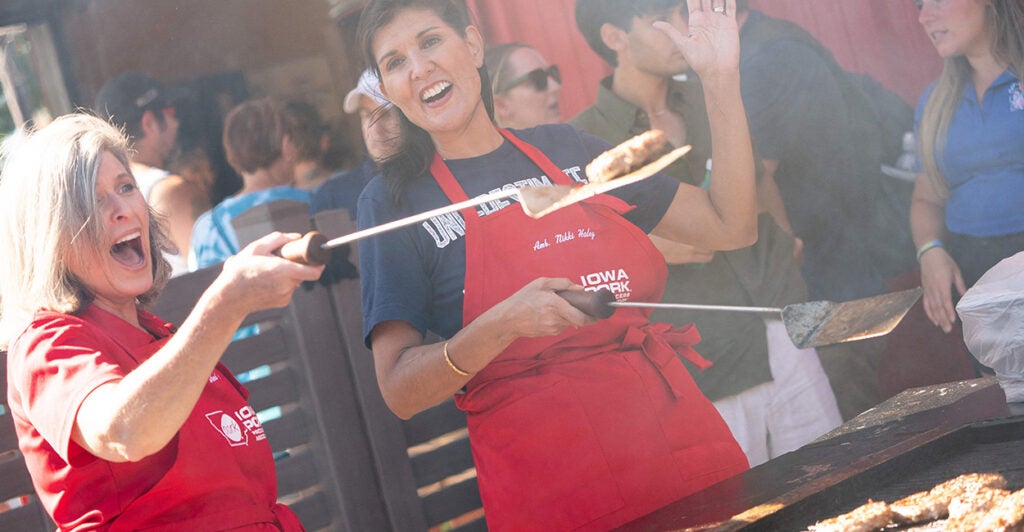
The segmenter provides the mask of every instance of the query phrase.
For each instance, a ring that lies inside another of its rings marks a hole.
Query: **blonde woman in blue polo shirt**
[[[916,182],[911,209],[911,227],[921,269],[925,311],[931,321],[945,332],[951,332],[956,318],[953,298],[963,294],[984,272],[1004,258],[1024,250],[1024,96],[1020,76],[1024,70],[1024,11],[1019,0],[917,0],[919,21],[944,62],[943,75],[924,92],[917,109],[917,126],[922,167]]]

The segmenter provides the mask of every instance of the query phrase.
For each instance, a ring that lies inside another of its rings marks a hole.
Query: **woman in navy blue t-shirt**
[[[510,200],[494,201],[359,242],[366,340],[372,350],[383,397],[395,413],[405,419],[452,396],[465,412],[488,526],[492,529],[611,529],[747,468],[746,459],[722,419],[696,387],[679,357],[706,364],[690,345],[700,340],[694,328],[649,323],[649,312],[623,308],[599,323],[568,304],[557,291],[608,288],[620,299],[659,301],[666,274],[664,259],[646,236],[647,232],[713,250],[748,246],[756,236],[753,156],[739,89],[738,38],[734,0],[690,0],[688,36],[662,21],[647,36],[669,52],[684,53],[706,86],[716,160],[710,192],[661,176],[563,209],[534,221]],[[608,146],[563,124],[513,132],[497,129],[492,119],[490,84],[483,66],[483,41],[460,0],[375,0],[363,12],[359,31],[368,62],[380,75],[382,93],[402,112],[402,148],[380,166],[383,174],[369,184],[358,202],[358,225],[367,227],[497,190],[529,184],[571,184],[585,181],[583,167]],[[446,340],[425,344],[428,329]]]

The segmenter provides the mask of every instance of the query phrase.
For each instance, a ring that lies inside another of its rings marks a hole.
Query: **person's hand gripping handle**
[[[615,312],[615,308],[608,304],[615,301],[615,297],[613,293],[605,288],[597,291],[567,290],[560,290],[555,293],[563,298],[576,308],[590,316],[601,319],[608,318]]]
[[[323,247],[327,242],[327,238],[317,231],[309,231],[300,238],[287,243],[279,249],[277,253],[282,257],[301,264],[318,266],[327,264],[331,256],[331,250]]]

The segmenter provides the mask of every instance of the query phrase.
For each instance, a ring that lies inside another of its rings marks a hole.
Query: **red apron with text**
[[[165,531],[202,530],[300,531],[305,529],[292,511],[276,502],[276,474],[271,450],[253,410],[246,400],[248,394],[226,367],[218,363],[196,405],[168,447],[173,447],[173,461],[157,483],[144,494],[128,504],[110,526],[110,531],[129,530]],[[165,337],[131,354],[139,364],[151,356],[171,337]]]
[[[456,396],[457,405],[465,411],[488,527],[494,530],[544,530],[606,529],[621,525],[686,495],[747,469],[746,459],[720,415],[698,389],[677,354],[704,368],[708,363],[690,347],[700,339],[694,326],[680,328],[648,322],[649,310],[621,308],[609,319],[553,337],[518,339],[467,384],[465,392]],[[643,232],[621,215],[632,208],[620,199],[605,195],[559,210],[539,220],[530,219],[520,208],[510,207],[480,219],[473,208],[462,212],[466,222],[466,266],[463,320],[466,324],[537,277],[565,277],[590,289],[610,288],[620,300],[659,301],[667,273],[663,257]],[[502,134],[545,172],[555,183],[573,185],[571,180],[537,149],[502,130]],[[452,202],[464,201],[467,196],[438,156],[430,171]]]

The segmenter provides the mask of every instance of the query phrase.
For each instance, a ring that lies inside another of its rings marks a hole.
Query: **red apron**
[[[167,531],[190,530],[208,530],[299,531],[304,529],[293,511],[276,502],[276,476],[272,453],[261,426],[247,400],[248,393],[225,366],[218,363],[197,403],[176,436],[168,445],[174,452],[173,462],[152,488],[128,504],[111,524],[110,531],[129,530]],[[167,342],[168,336],[131,354],[141,364]]]
[[[455,401],[466,413],[487,523],[491,530],[529,530],[608,529],[629,522],[683,496],[747,469],[746,459],[720,415],[697,388],[677,354],[703,367],[709,364],[690,347],[700,339],[693,325],[676,329],[667,324],[650,324],[648,310],[619,308],[611,318],[581,329],[568,329],[558,336],[518,339],[471,380]],[[663,258],[643,232],[621,215],[632,208],[620,199],[604,195],[534,220],[513,206],[480,219],[473,208],[462,212],[466,222],[466,266],[463,320],[466,324],[537,277],[565,277],[592,290],[606,286],[621,300],[659,301],[667,273]],[[573,185],[572,181],[537,149],[502,130],[502,134],[556,183]],[[430,171],[452,203],[468,198],[439,156],[435,158]]]

